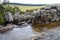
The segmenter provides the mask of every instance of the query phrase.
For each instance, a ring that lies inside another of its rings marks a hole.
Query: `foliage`
[[[3,13],[0,13],[0,25],[3,25],[5,22]]]
[[[11,12],[13,14],[17,11],[21,12],[22,13],[19,8],[15,6],[13,7],[9,5],[0,5],[0,25],[4,24],[6,21],[4,19],[4,12]]]
[[[15,6],[15,7],[9,5],[5,7],[5,12],[9,11],[10,12],[13,14],[18,11],[20,12],[20,9],[19,8]]]
[[[3,5],[0,5],[0,25],[4,24],[5,22],[4,18],[4,14],[2,13],[4,13],[4,9]]]
[[[0,13],[3,13],[4,12],[4,8],[3,5],[0,5]]]

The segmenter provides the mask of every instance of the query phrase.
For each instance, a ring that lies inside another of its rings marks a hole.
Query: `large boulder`
[[[39,12],[42,10],[35,10],[37,11],[33,11],[32,14],[32,15],[37,16],[38,16],[42,13]]]
[[[57,10],[55,9],[50,9],[50,12],[53,13],[57,13]]]
[[[57,10],[60,11],[60,6],[57,6]]]
[[[13,18],[12,13],[8,12],[6,12],[5,14],[4,12],[5,18],[5,20],[8,22],[13,22]]]
[[[0,30],[1,33],[7,32],[9,30],[13,28],[13,25],[9,25],[11,24],[8,25],[4,27],[1,27]]]
[[[13,16],[14,22],[18,22],[18,21],[20,17],[20,16],[19,12],[16,12]]]

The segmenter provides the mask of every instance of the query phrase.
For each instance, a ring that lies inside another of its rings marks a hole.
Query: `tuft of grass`
[[[44,27],[48,29],[49,29],[59,26],[60,24],[59,22],[52,22],[48,24],[35,24],[31,26],[36,27]]]
[[[51,22],[50,24],[46,24],[45,26],[48,30],[49,29],[56,27],[60,25],[59,22]]]

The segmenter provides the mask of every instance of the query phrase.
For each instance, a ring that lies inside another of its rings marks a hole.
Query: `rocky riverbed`
[[[48,29],[44,28],[43,31],[39,32],[38,32],[32,29],[35,29],[33,28],[32,27],[30,24],[24,23],[26,24],[20,25],[22,26],[14,25],[15,27],[11,30],[8,31],[4,33],[0,33],[0,40],[60,40],[60,26],[54,27],[56,28]]]
[[[39,33],[36,33],[35,40],[60,40],[60,26],[54,28],[47,30],[49,29],[44,29],[44,31]]]

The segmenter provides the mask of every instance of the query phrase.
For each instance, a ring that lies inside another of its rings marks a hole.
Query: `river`
[[[59,26],[51,29],[48,29],[44,28],[43,31],[39,32],[41,31],[36,31],[35,28],[31,28],[33,27],[29,24],[25,23],[25,24],[18,26],[19,25],[15,25],[16,27],[11,30],[4,33],[0,33],[0,40],[34,40],[32,39],[39,40],[60,40],[60,27]],[[38,29],[38,28],[37,27],[37,29]]]

